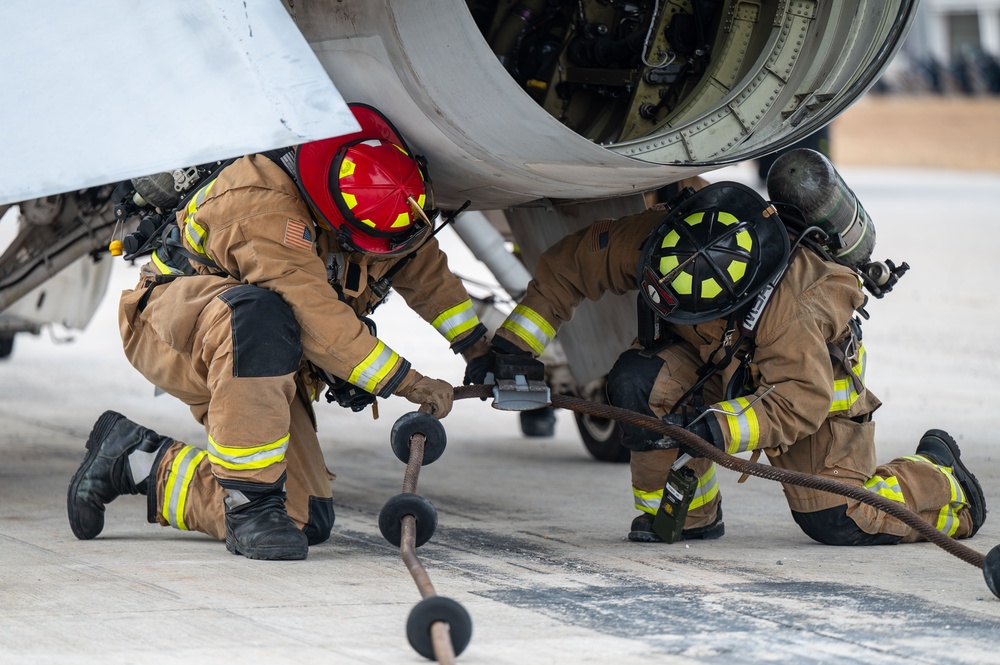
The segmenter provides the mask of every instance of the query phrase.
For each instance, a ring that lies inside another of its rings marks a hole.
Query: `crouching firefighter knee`
[[[664,361],[656,356],[646,357],[637,349],[629,349],[620,355],[607,377],[607,391],[609,403],[614,406],[650,416],[654,415],[649,406],[649,400],[652,389]],[[649,450],[648,442],[661,438],[659,434],[624,422],[619,422],[623,431],[622,446],[634,450]]]
[[[299,325],[291,309],[279,294],[266,289],[250,285],[241,285],[228,290],[218,296],[231,310],[231,323],[234,352],[233,361],[234,377],[258,377],[281,376],[293,372],[298,368],[302,355],[302,349]]]
[[[805,534],[814,540],[826,545],[843,546],[892,545],[900,542],[901,537],[889,534],[871,534],[864,531],[846,514],[846,506],[836,506],[828,509],[807,513],[792,511],[793,518]]]

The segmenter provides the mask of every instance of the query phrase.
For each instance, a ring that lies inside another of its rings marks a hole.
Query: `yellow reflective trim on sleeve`
[[[280,462],[284,461],[289,439],[289,433],[273,442],[251,447],[240,447],[219,445],[210,435],[208,440],[209,444],[208,456],[212,463],[233,470],[242,470],[261,469]]]
[[[698,478],[698,485],[689,506],[689,510],[698,508],[712,501],[719,494],[719,486],[715,471],[715,465],[713,462],[704,474]]]
[[[373,394],[376,387],[395,367],[399,359],[399,355],[379,339],[375,346],[365,359],[354,368],[347,381]]]
[[[151,253],[151,260],[154,265],[162,274],[171,275],[179,275],[184,273],[181,270],[165,263],[163,261],[158,255],[158,250]]]
[[[458,304],[445,310],[433,320],[432,324],[445,338],[449,343],[455,340],[458,336],[480,324],[470,298]]]
[[[651,514],[655,514],[659,508],[662,501],[663,491],[662,489],[649,492],[637,489],[633,485],[634,507],[639,510]]]
[[[205,229],[198,224],[193,217],[186,218],[184,229],[185,236],[194,250],[203,255],[208,256],[205,249],[204,244],[207,237],[207,233]]]
[[[189,488],[199,463],[207,456],[207,452],[190,446],[184,446],[173,460],[164,492],[162,514],[165,520],[172,526],[181,530],[189,530],[184,520],[184,514]]]
[[[538,313],[523,305],[517,305],[500,327],[509,330],[519,338],[526,342],[536,354],[540,355],[555,336],[555,329]]]
[[[719,403],[715,405],[731,415],[727,415],[726,421],[729,427],[730,439],[727,452],[730,454],[751,451],[757,448],[760,436],[759,423],[755,410],[751,408],[739,415],[734,415],[739,411],[746,408],[749,404],[749,400],[742,397]]]
[[[213,179],[208,184],[201,188],[195,196],[189,203],[187,207],[184,223],[184,234],[192,248],[198,253],[210,258],[204,247],[207,236],[207,232],[202,226],[197,223],[196,218],[198,207],[204,202],[214,185],[217,179]]]
[[[833,386],[834,392],[830,410],[830,414],[849,410],[857,401],[860,397],[851,378],[847,377],[842,379],[835,379]],[[867,356],[864,345],[859,345],[857,353],[857,361],[851,369],[853,374],[859,377],[863,386],[866,372]]]

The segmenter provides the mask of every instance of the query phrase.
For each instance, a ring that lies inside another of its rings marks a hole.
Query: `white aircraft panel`
[[[278,0],[174,0],[167,2],[124,0],[81,2],[74,0],[4,0],[0,5],[0,173],[0,203],[19,201],[356,131],[358,127],[345,102]]]

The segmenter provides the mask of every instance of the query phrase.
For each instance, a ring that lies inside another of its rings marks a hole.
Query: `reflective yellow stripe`
[[[479,321],[474,309],[471,298],[444,311],[431,323],[445,338],[448,342],[452,342],[456,337],[478,325]]]
[[[885,478],[875,475],[865,482],[864,486],[877,494],[895,502],[906,503],[897,478],[894,476],[889,476]]]
[[[538,313],[522,305],[517,305],[500,327],[509,330],[527,343],[536,354],[540,355],[555,336],[555,329]]]
[[[947,504],[940,509],[939,513],[936,528],[949,536],[953,536],[957,530],[960,523],[955,510],[951,504]]]
[[[727,415],[730,436],[727,453],[732,454],[754,450],[758,447],[760,435],[759,424],[755,411],[751,408],[740,415]],[[742,397],[732,400],[718,403],[716,406],[729,413],[733,414],[747,407],[749,403],[748,399]]]
[[[169,524],[181,530],[189,530],[184,521],[184,514],[189,488],[199,463],[207,456],[207,452],[190,446],[184,446],[175,458],[171,466],[164,494],[162,514]]]
[[[848,378],[838,379],[834,381],[834,393],[830,413],[834,413],[849,410],[860,397],[854,386],[854,382],[849,376]],[[852,372],[864,383],[866,368],[866,352],[863,345],[859,345],[858,350],[858,359],[856,363],[852,368]]]
[[[207,235],[206,230],[196,222],[196,214],[198,208],[204,201],[217,180],[213,179],[197,193],[188,205],[185,218],[184,227],[185,236],[193,249],[199,253],[209,258],[204,246]]]
[[[373,394],[376,387],[391,371],[399,360],[399,356],[379,339],[374,348],[363,361],[354,368],[347,381]]]
[[[641,511],[651,514],[656,514],[662,500],[663,493],[663,489],[647,492],[633,487],[634,501],[635,508]]]
[[[289,433],[274,442],[252,447],[234,447],[220,445],[209,435],[209,457],[212,463],[234,470],[243,470],[260,469],[284,461],[289,439]]]
[[[698,485],[689,507],[689,511],[702,506],[713,500],[719,491],[718,483],[715,472],[715,464],[711,463],[707,471],[698,479]]]
[[[183,271],[167,264],[160,258],[158,254],[160,250],[158,249],[152,253],[151,258],[154,265],[162,274],[173,275],[178,275],[183,274]]]
[[[963,490],[955,477],[950,467],[940,465],[921,455],[904,456],[902,459],[930,464],[942,473],[948,479],[950,490],[950,501],[939,509],[938,516],[935,528],[952,537],[957,530],[960,523],[956,513],[963,507],[968,506],[967,499]]]

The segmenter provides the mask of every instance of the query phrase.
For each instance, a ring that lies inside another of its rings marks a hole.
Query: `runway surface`
[[[439,526],[432,540],[417,551],[438,593],[460,602],[473,618],[472,642],[458,660],[467,664],[618,663],[1000,663],[1000,601],[988,591],[980,571],[928,543],[876,548],[836,548],[815,544],[795,527],[778,484],[753,478],[739,485],[735,474],[720,468],[727,534],[719,541],[656,545],[631,544],[624,538],[633,515],[628,467],[592,461],[580,442],[572,415],[561,411],[555,438],[523,438],[515,414],[493,410],[488,403],[466,399],[444,420],[449,446],[442,459],[421,470],[419,491],[438,508]],[[216,540],[146,524],[144,497],[123,497],[108,507],[106,529],[95,541],[79,542],[68,528],[65,505],[67,483],[80,461],[92,423],[111,408],[163,434],[203,446],[205,435],[180,402],[160,395],[124,359],[117,330],[117,294],[135,282],[137,270],[120,263],[95,321],[70,343],[56,343],[48,336],[17,338],[13,355],[0,369],[0,663],[71,664],[196,663],[426,663],[405,640],[406,617],[420,597],[396,550],[378,533],[377,518],[383,502],[401,490],[403,468],[388,447],[391,425],[413,406],[398,398],[381,401],[379,421],[328,404],[317,405],[320,436],[334,481],[337,522],[330,542],[311,548],[307,561],[287,563],[261,562],[230,555]],[[926,428],[944,428],[954,435],[994,510],[970,547],[985,553],[1000,542],[1000,310],[996,303],[998,174],[842,169],[879,229],[876,258],[908,262],[912,268],[892,294],[870,304],[864,331],[869,358],[868,385],[885,403],[876,415],[879,462],[910,453]],[[460,383],[463,366],[433,329],[407,310],[398,296],[376,314],[381,337],[424,373]],[[442,240],[457,271],[473,278],[484,274],[450,232]],[[739,167],[708,175],[711,180],[749,177],[750,170]]]

